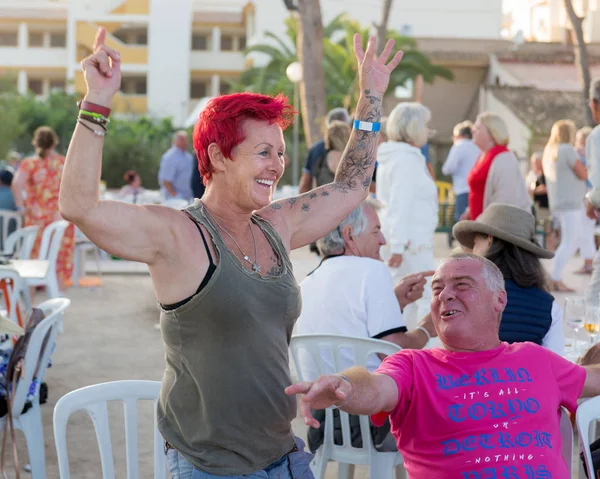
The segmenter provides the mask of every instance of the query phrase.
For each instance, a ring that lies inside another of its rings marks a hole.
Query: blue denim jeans
[[[455,202],[455,221],[459,221],[461,215],[464,213],[468,206],[468,199],[469,193],[465,193],[456,195]]]
[[[309,465],[312,459],[312,455],[304,451],[305,445],[301,439],[296,437],[296,442],[298,450],[285,455],[264,469],[247,475],[227,476],[210,474],[197,469],[185,459],[183,455],[174,449],[169,449],[167,453],[167,462],[172,479],[222,479],[226,477],[232,479],[315,479],[311,471]]]

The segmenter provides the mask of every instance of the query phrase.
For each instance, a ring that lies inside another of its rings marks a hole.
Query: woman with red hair
[[[289,251],[309,244],[332,230],[367,196],[373,171],[382,101],[392,71],[403,56],[399,51],[388,64],[394,43],[389,41],[379,58],[375,54],[375,38],[370,38],[365,53],[358,35],[355,39],[361,94],[355,111],[356,123],[333,182],[299,196],[272,202],[272,196],[284,170],[285,144],[282,131],[292,123],[294,114],[285,97],[241,93],[213,98],[199,117],[194,134],[194,145],[206,187],[204,197],[182,211],[154,205],[137,205],[99,200],[98,191],[104,130],[111,100],[120,87],[120,54],[104,45],[105,29],[99,29],[92,55],[81,62],[88,90],[68,152],[60,198],[60,211],[102,249],[119,257],[148,264],[161,312],[160,324],[165,344],[166,365],[158,407],[158,426],[164,438],[172,478],[264,477],[313,478],[302,442],[294,437],[290,424],[296,413],[296,400],[283,391],[291,382],[288,361],[288,344],[301,306],[300,291],[293,274]]]

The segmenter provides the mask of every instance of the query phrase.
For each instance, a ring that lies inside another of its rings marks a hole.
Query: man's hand
[[[287,395],[304,394],[299,403],[300,413],[304,420],[305,424],[315,428],[319,428],[321,424],[311,415],[311,409],[325,409],[332,406],[340,406],[345,403],[350,396],[352,389],[351,384],[342,377],[338,375],[329,375],[325,376],[321,376],[314,382],[302,382],[291,385],[284,390]]]
[[[599,214],[599,213],[598,209],[594,206],[593,206],[591,202],[586,198],[585,201],[586,214],[590,219],[594,220],[598,220]]]
[[[388,266],[394,268],[398,268],[401,266],[403,259],[403,255],[401,254],[392,254],[388,261]]]
[[[426,277],[432,276],[435,271],[431,270],[406,276],[398,283],[394,289],[394,292],[402,310],[408,305],[422,297],[426,281]]]

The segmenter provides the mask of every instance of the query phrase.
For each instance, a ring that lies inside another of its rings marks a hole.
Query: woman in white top
[[[382,248],[382,254],[391,271],[395,283],[405,276],[422,271],[434,269],[433,241],[438,219],[438,195],[435,183],[428,171],[425,158],[419,149],[426,143],[428,136],[427,124],[430,119],[430,111],[419,103],[401,103],[394,108],[387,120],[387,130],[388,141],[381,144],[378,149],[377,192],[378,198],[384,205],[381,214],[382,230],[389,244]],[[429,310],[431,291],[428,283],[421,299],[407,307],[403,313],[409,329],[413,329],[417,323]]]
[[[578,154],[573,145],[575,138],[575,124],[569,120],[560,120],[553,125],[550,137],[543,154],[543,169],[546,182],[550,210],[560,221],[561,240],[553,261],[551,273],[551,287],[553,291],[573,292],[573,290],[565,285],[562,281],[562,274],[567,262],[575,253],[579,247],[581,240],[584,211],[583,202],[586,191],[587,169],[580,160]]]

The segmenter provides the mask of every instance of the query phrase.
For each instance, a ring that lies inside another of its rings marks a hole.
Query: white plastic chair
[[[47,293],[50,298],[60,297],[61,295],[56,274],[56,264],[63,236],[66,229],[70,223],[64,220],[59,220],[48,225],[43,231],[39,255],[37,259],[42,260],[47,260],[49,264],[48,271],[45,278],[41,279],[27,279],[28,286],[45,286]]]
[[[585,460],[589,479],[596,477],[594,472],[591,452],[590,447],[591,442],[596,439],[596,422],[600,417],[600,395],[592,398],[582,401],[577,408],[576,417],[576,423],[581,446]]]
[[[128,380],[104,383],[85,387],[71,392],[60,398],[55,407],[53,420],[54,424],[54,435],[57,451],[60,479],[70,479],[70,475],[66,439],[66,428],[69,417],[78,410],[85,410],[92,420],[99,446],[103,479],[114,479],[115,475],[107,405],[107,401],[122,401],[124,408],[126,449],[127,479],[139,479],[137,404],[137,400],[151,400],[156,405],[161,385],[159,381]],[[166,457],[164,451],[164,441],[157,428],[156,413],[154,419],[154,479],[166,479]]]
[[[15,429],[23,431],[26,440],[33,479],[42,479],[46,478],[44,436],[39,398],[39,386],[44,379],[49,359],[53,351],[58,329],[58,324],[71,301],[66,298],[54,298],[46,301],[37,306],[45,312],[46,316],[35,328],[30,339],[24,361],[24,374],[19,381],[13,396],[12,416]],[[26,402],[30,387],[34,377],[38,380],[38,388],[28,410],[22,414]],[[9,426],[5,415],[0,421],[0,431]],[[42,345],[45,335],[50,332],[48,341],[42,350]]]
[[[8,233],[12,226],[14,227],[13,231],[19,230],[22,226],[23,218],[21,214],[15,211],[9,210],[0,210],[1,237],[1,246],[3,250],[6,246],[6,240],[9,234]]]
[[[4,247],[2,255],[17,259],[30,259],[31,254],[39,229],[39,225],[34,225],[22,228],[15,231],[8,236],[4,242]]]
[[[568,466],[569,472],[569,478],[571,477],[571,473],[573,456],[573,428],[568,411],[563,407],[561,407],[560,428],[562,447],[562,456]]]
[[[378,452],[373,445],[370,430],[370,421],[368,416],[359,416],[363,448],[352,447],[349,417],[347,413],[340,411],[340,418],[342,429],[342,445],[335,445],[334,440],[334,430],[333,409],[326,409],[324,439],[323,445],[317,451],[311,467],[316,479],[324,479],[328,460],[339,462],[340,478],[349,476],[350,465],[369,465],[369,477],[380,479],[393,479],[395,466],[403,464],[403,459],[399,452]],[[401,349],[395,344],[379,340],[330,335],[299,335],[291,337],[290,348],[292,357],[301,381],[308,381],[316,379],[310,376],[313,371],[308,368],[305,354],[316,367],[319,375],[335,373],[349,367],[348,361],[354,359],[354,365],[362,366],[366,365],[368,357],[373,354],[391,355]]]
[[[75,230],[75,242],[74,261],[74,265],[72,277],[73,285],[78,286],[80,273],[83,277],[85,273],[86,254],[89,250],[94,252],[97,275],[102,276],[102,273],[100,263],[100,257],[102,253],[102,250],[92,242],[76,227]]]

